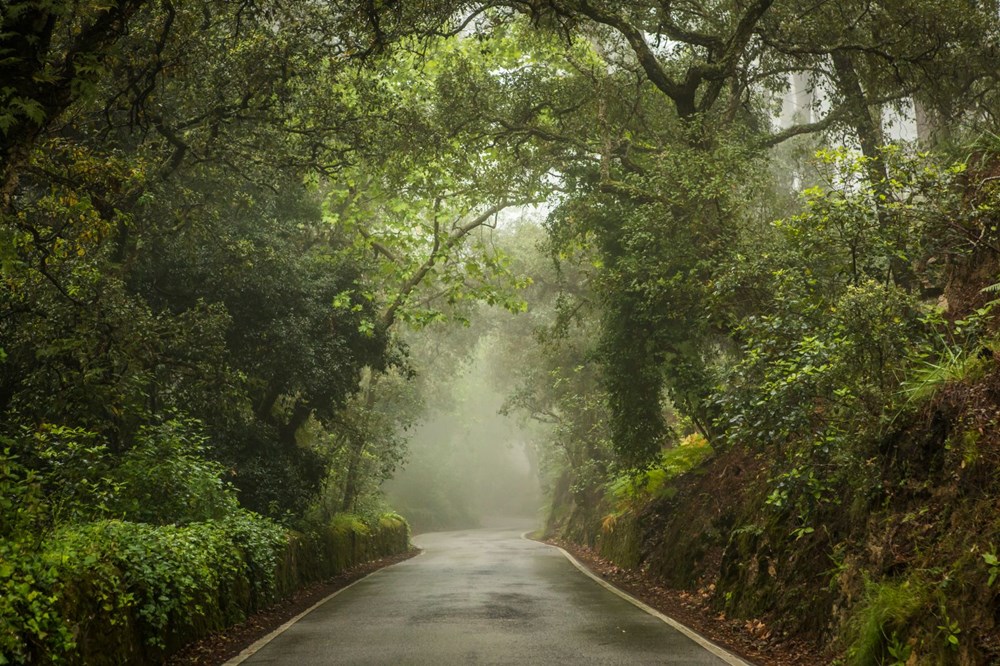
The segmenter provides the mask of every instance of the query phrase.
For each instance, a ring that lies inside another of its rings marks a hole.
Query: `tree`
[[[990,33],[989,11],[954,11],[955,21],[934,22],[936,9],[922,3],[892,3],[872,12],[869,3],[837,3],[818,7],[795,3],[723,3],[709,16],[695,3],[651,3],[548,2],[510,4],[565,40],[565,50],[547,53],[569,80],[589,91],[569,99],[560,97],[503,126],[507,140],[530,141],[553,156],[567,193],[554,219],[562,236],[592,232],[607,269],[601,295],[606,298],[603,355],[619,455],[641,465],[666,441],[658,409],[665,392],[714,440],[713,360],[732,338],[725,314],[711,311],[710,284],[730,266],[728,252],[744,225],[767,224],[767,214],[758,217],[747,203],[760,201],[752,192],[771,187],[760,179],[769,148],[806,133],[838,132],[862,150],[869,185],[881,188],[888,178],[882,156],[882,113],[887,105],[903,106],[916,90],[936,87],[927,74],[942,76],[951,61],[934,57],[939,44],[959,41],[970,46]],[[775,131],[769,109],[775,94],[787,88],[788,75],[804,71],[830,101],[816,119]],[[893,229],[899,253],[892,261],[891,278],[907,288],[915,288],[905,226],[878,203],[880,226]],[[992,75],[984,68],[970,76],[981,90],[988,88]],[[574,119],[568,123],[558,108],[562,102]]]
[[[389,355],[384,335],[361,325],[373,319],[374,303],[362,297],[361,275],[370,266],[345,250],[345,237],[321,220],[315,183],[373,151],[372,135],[358,130],[378,117],[385,92],[364,68],[404,34],[448,32],[451,12],[332,4],[206,2],[190,3],[12,3],[3,8],[3,68],[13,85],[3,90],[2,219],[4,291],[0,297],[5,362],[0,370],[0,403],[7,427],[52,422],[91,428],[108,441],[117,456],[128,453],[140,428],[181,411],[204,420],[212,438],[208,452],[230,468],[248,506],[277,515],[298,511],[316,489],[330,460],[299,442],[296,434],[310,418],[328,424],[356,387],[362,367],[383,368]]]

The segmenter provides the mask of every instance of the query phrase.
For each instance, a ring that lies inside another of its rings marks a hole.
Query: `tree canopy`
[[[535,450],[555,495],[595,505],[615,478],[656,468],[681,441],[721,449],[749,443],[788,463],[774,468],[771,505],[804,531],[835,501],[829,491],[849,475],[867,479],[865,498],[883,493],[867,461],[882,455],[937,386],[975,371],[995,350],[994,304],[1000,240],[996,224],[1000,23],[996,1],[544,0],[421,3],[264,0],[10,0],[0,12],[0,452],[64,498],[66,507],[38,509],[47,528],[110,517],[149,523],[194,522],[248,509],[292,525],[381,505],[379,486],[405,461],[405,430],[420,419],[427,349],[410,357],[407,340],[484,317],[480,303],[521,314],[448,350],[493,358],[507,411],[545,424]],[[140,486],[171,487],[185,469],[207,496],[193,516],[170,504],[158,512]],[[160,476],[158,454],[178,472]],[[527,211],[545,220],[514,222]]]

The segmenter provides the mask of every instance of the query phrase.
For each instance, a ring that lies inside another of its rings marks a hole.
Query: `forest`
[[[485,481],[510,477],[519,498],[504,508],[527,513],[543,501],[545,532],[678,589],[702,591],[711,612],[749,626],[761,645],[794,639],[839,664],[1000,664],[1000,5],[994,0],[435,0],[3,0],[0,4],[0,663],[160,663],[188,642],[354,563],[406,549],[408,530],[464,527],[503,493]]]

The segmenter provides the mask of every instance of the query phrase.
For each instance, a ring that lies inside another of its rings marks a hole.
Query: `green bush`
[[[39,555],[39,534],[47,522],[49,507],[43,496],[42,484],[35,473],[24,468],[8,448],[0,452],[0,664],[20,663],[43,658],[50,661],[58,661],[57,656],[73,648],[73,637],[61,616],[53,608],[55,598],[52,593],[58,572]]]
[[[225,469],[221,464],[205,459],[204,454],[206,440],[197,421],[174,419],[159,425],[141,428],[137,440],[137,445],[124,456],[114,473],[121,486],[113,503],[115,513],[133,521],[157,524],[183,524],[226,517],[239,511],[234,487],[224,481]]]
[[[385,515],[369,524],[352,515],[337,516],[322,534],[295,535],[271,520],[240,510],[222,519],[177,526],[105,520],[58,528],[41,543],[0,539],[0,664],[33,662],[107,664],[159,661],[189,641],[237,621],[308,582],[329,577],[366,560],[405,551],[408,546],[408,526],[396,515]],[[0,468],[0,485],[10,488],[17,468],[9,462]]]
[[[156,657],[207,631],[223,627],[275,598],[275,568],[286,541],[284,529],[268,520],[251,514],[242,514],[224,520],[178,526],[163,526],[108,520],[60,529],[50,538],[42,558],[59,572],[52,588],[54,606],[72,630],[79,644],[73,655],[87,662],[114,663]]]
[[[226,519],[220,525],[229,541],[242,553],[242,573],[250,584],[248,604],[250,610],[256,610],[271,602],[278,593],[277,573],[282,552],[289,548],[289,533],[272,521],[249,512],[239,512]]]
[[[69,522],[81,522],[106,517],[108,506],[121,489],[112,478],[113,458],[99,435],[83,428],[46,423],[33,430],[23,429],[19,444],[35,459],[26,464],[36,470],[43,485],[47,502],[49,519],[54,524]]]
[[[60,662],[60,657],[75,647],[74,638],[66,622],[56,608],[57,597],[53,593],[59,572],[34,551],[19,542],[0,539],[0,664],[25,663],[32,661]]]
[[[125,454],[118,465],[94,436],[82,430],[47,426],[14,441],[6,439],[0,453],[0,663],[135,663],[161,660],[186,642],[237,621],[308,582],[331,576],[359,563],[408,548],[408,525],[396,515],[387,514],[366,519],[343,514],[303,535],[292,533],[273,521],[239,508],[232,488],[221,479],[222,468],[201,458],[202,440],[195,423],[172,421],[141,431],[136,448]],[[22,465],[21,457],[29,457],[37,470]],[[13,445],[25,453],[12,454]]]

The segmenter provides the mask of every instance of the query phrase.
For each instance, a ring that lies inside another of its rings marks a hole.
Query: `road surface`
[[[300,666],[319,664],[664,664],[731,664],[671,627],[609,591],[576,569],[557,549],[520,538],[521,530],[486,529],[421,535],[414,540],[425,552],[414,558],[379,571],[333,597],[308,614],[245,660],[246,665],[278,664]]]

